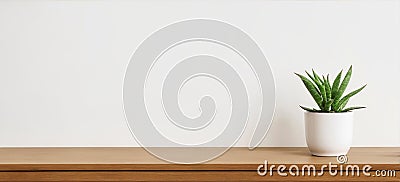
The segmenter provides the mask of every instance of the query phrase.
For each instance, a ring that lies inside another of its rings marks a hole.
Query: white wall
[[[298,108],[299,104],[312,106],[313,102],[301,83],[292,73],[314,68],[320,72],[336,74],[341,68],[346,68],[351,64],[355,67],[350,90],[368,82],[368,87],[351,101],[352,104],[367,105],[367,109],[356,112],[355,119],[354,146],[400,146],[400,1],[279,1],[257,0],[144,0],[137,1],[0,1],[0,146],[137,146],[130,133],[125,121],[122,104],[122,89],[124,73],[131,54],[140,43],[153,32],[164,26],[181,20],[195,18],[208,18],[221,20],[239,27],[253,37],[266,54],[275,75],[277,95],[277,106],[275,119],[263,146],[305,146],[304,127],[302,119],[302,111]],[[246,135],[239,141],[238,146],[246,145],[250,136]]]

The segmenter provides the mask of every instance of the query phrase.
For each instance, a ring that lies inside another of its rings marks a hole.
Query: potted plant
[[[351,65],[342,81],[341,79],[343,70],[337,75],[332,84],[329,79],[329,75],[320,77],[313,69],[312,71],[312,75],[306,71],[308,77],[295,73],[302,81],[316,103],[319,109],[311,108],[300,106],[306,112],[304,113],[305,127],[306,141],[311,154],[318,156],[333,156],[346,155],[350,148],[352,142],[353,128],[353,110],[365,108],[366,107],[346,107],[347,104],[350,98],[358,93],[367,86],[366,85],[345,95],[344,93],[352,75],[352,67]]]

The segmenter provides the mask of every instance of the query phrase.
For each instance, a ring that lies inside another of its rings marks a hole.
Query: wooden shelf
[[[319,157],[311,156],[306,148],[273,148],[260,148],[250,151],[246,148],[233,148],[220,157],[216,159],[203,164],[187,165],[170,164],[151,155],[141,148],[0,148],[0,180],[9,181],[17,180],[38,181],[58,181],[130,181],[141,180],[172,181],[187,181],[200,180],[204,181],[240,180],[267,181],[271,180],[310,181],[363,181],[367,180],[374,181],[400,181],[400,148],[352,148],[348,155],[348,163],[344,165],[371,165],[371,171],[382,170],[396,170],[397,177],[338,176],[332,176],[325,172],[323,176],[290,176],[283,177],[276,174],[272,176],[258,176],[256,169],[267,160],[269,165],[284,165],[288,167],[294,164],[300,167],[304,165],[315,165],[317,170],[330,163],[338,164],[336,157]]]

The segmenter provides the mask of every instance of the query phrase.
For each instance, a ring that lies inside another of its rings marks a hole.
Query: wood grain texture
[[[114,172],[94,171],[90,172],[84,171],[79,172],[63,171],[57,171],[53,172],[6,172],[0,173],[0,179],[7,181],[64,181],[347,181],[380,181],[378,182],[387,181],[399,181],[399,178],[393,177],[381,177],[333,176],[326,174],[317,177],[311,176],[292,176],[282,177],[277,175],[260,177],[254,171],[237,171],[233,172],[225,171],[163,171],[156,172],[152,171],[126,171]]]
[[[283,148],[258,148],[250,152],[247,148],[232,148],[222,156],[205,164],[187,165],[170,164],[151,155],[141,148],[0,148],[0,181],[33,181],[125,181],[163,181],[190,181],[199,180],[204,181],[241,180],[264,181],[285,180],[296,181],[366,181],[380,181],[385,180],[400,181],[400,148],[352,148],[348,155],[348,165],[357,164],[361,165],[368,164],[372,166],[372,171],[379,170],[396,170],[398,176],[392,177],[340,176],[331,176],[327,174],[320,176],[293,176],[282,177],[278,175],[260,177],[255,170],[267,159],[269,165],[278,165],[283,164],[287,166],[294,164],[300,166],[314,164],[318,170],[321,166],[329,163],[338,164],[335,157],[316,157],[310,155],[307,148]]]

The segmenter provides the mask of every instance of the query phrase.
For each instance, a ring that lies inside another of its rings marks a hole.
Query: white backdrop
[[[347,68],[352,64],[354,68],[352,80],[349,87],[352,90],[367,82],[369,87],[351,100],[350,104],[368,106],[365,110],[357,111],[355,115],[354,146],[400,146],[400,1],[279,1],[257,0],[143,0],[136,1],[0,1],[0,146],[138,146],[132,137],[126,124],[123,111],[122,90],[124,75],[130,56],[139,44],[153,32],[174,22],[195,18],[209,18],[224,21],[240,28],[251,36],[263,50],[269,61],[275,76],[277,96],[276,112],[273,124],[262,146],[305,146],[303,115],[299,104],[313,106],[313,102],[302,84],[292,73],[314,68],[321,73],[330,73],[335,75],[342,68]],[[250,138],[250,133],[246,132],[236,146],[246,146]]]

